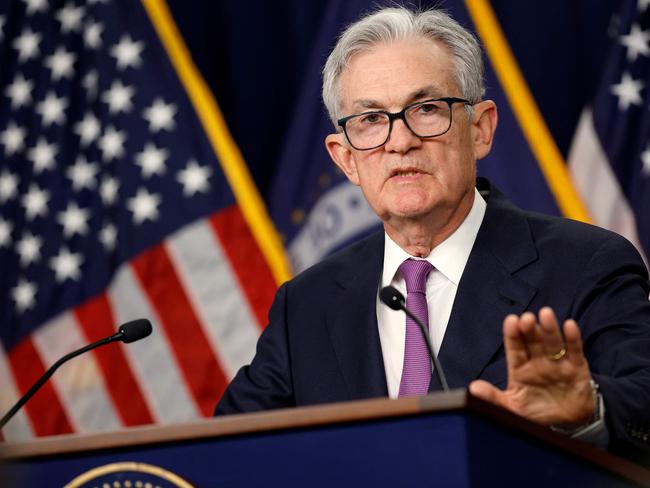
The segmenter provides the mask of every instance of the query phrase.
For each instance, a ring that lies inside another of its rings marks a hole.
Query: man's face
[[[343,134],[330,135],[325,141],[331,156],[352,182],[360,186],[369,204],[383,221],[389,223],[396,218],[419,218],[429,215],[447,218],[458,208],[471,206],[475,181],[475,160],[486,155],[476,146],[477,130],[460,103],[452,105],[453,124],[448,132],[438,137],[423,140],[411,133],[402,120],[395,120],[389,141],[383,146],[369,151],[358,151],[348,145]],[[453,80],[452,61],[447,49],[440,44],[424,39],[377,45],[367,52],[354,56],[341,76],[342,114],[346,116],[372,110],[400,111],[406,105],[431,98],[446,97],[462,97],[459,88]]]

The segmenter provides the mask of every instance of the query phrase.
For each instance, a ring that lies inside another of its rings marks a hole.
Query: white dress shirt
[[[434,349],[437,355],[444,336],[459,283],[484,216],[486,207],[485,201],[476,189],[472,207],[467,217],[454,233],[433,249],[425,259],[435,267],[428,276],[426,290],[430,334]],[[402,373],[406,332],[405,317],[403,311],[395,311],[384,305],[378,299],[376,307],[379,332],[389,396],[397,399]],[[406,283],[398,269],[402,262],[408,258],[421,259],[411,256],[402,249],[386,234],[385,239],[384,262],[381,287],[392,285],[406,297]]]

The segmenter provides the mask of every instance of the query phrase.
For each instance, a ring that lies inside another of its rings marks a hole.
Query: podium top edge
[[[25,442],[7,442],[0,444],[0,460],[10,460],[112,448],[187,441],[191,439],[203,439],[311,427],[330,424],[339,424],[384,418],[414,415],[430,412],[452,411],[467,408],[469,394],[462,388],[445,393],[435,393],[422,397],[394,399],[380,398],[264,411],[193,420],[188,422],[165,425],[151,425],[126,428],[112,432],[85,434],[70,434],[44,437]]]

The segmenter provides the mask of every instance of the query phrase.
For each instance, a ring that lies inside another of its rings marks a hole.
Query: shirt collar
[[[475,189],[474,201],[469,213],[462,223],[448,238],[433,249],[425,259],[429,262],[448,279],[457,286],[464,270],[486,210],[486,203],[477,190]],[[390,285],[394,278],[401,263],[408,258],[413,257],[401,248],[385,233],[384,260],[382,279],[382,287]]]

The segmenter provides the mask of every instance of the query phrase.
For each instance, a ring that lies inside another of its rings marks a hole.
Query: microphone
[[[54,363],[0,420],[0,430],[8,422],[29,399],[33,396],[61,365],[73,358],[90,350],[118,340],[126,343],[130,343],[141,339],[151,334],[152,330],[151,323],[146,319],[137,319],[126,323],[119,327],[118,332],[110,336],[85,346],[64,356]]]
[[[406,307],[404,297],[397,289],[392,286],[386,286],[381,289],[379,295],[380,301],[393,310],[401,310],[405,312],[407,316],[414,320],[419,327],[424,338],[431,358],[434,364],[434,370],[444,392],[448,392],[449,388],[443,370],[434,351],[428,331],[420,319]]]

